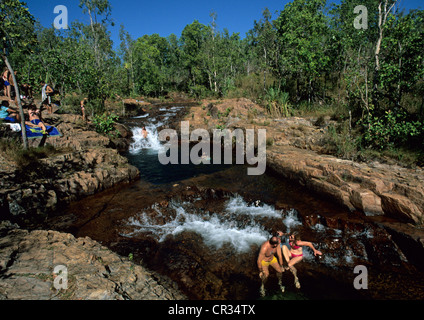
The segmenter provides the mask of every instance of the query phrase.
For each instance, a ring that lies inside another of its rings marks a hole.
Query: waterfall
[[[133,134],[133,140],[134,140],[131,144],[128,151],[132,154],[138,154],[141,150],[145,149],[149,149],[153,151],[157,151],[161,150],[162,146],[159,140],[158,135],[157,126],[149,124],[145,126],[148,133],[147,138],[144,138],[142,134],[142,127],[135,127],[131,129]]]

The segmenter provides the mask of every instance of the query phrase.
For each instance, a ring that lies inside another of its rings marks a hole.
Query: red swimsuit
[[[296,245],[295,246],[293,242],[288,243],[290,244],[291,249],[296,250],[296,249],[300,249],[301,247]],[[291,253],[291,256],[294,257],[303,257],[303,253],[301,254],[295,254]]]

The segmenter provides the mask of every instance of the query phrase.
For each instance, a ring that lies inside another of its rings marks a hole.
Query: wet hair
[[[301,239],[299,233],[295,231],[293,232],[291,232],[289,237],[289,239],[292,235],[294,239],[293,240],[289,240],[291,241],[295,244]]]
[[[278,242],[278,238],[275,236],[274,236],[270,238],[269,242],[272,246],[273,245],[280,243]]]

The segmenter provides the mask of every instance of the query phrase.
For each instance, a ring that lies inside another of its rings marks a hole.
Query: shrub
[[[95,125],[96,132],[114,137],[118,137],[120,134],[118,130],[116,129],[114,125],[119,118],[120,117],[114,114],[106,115],[108,114],[104,114],[100,116],[94,116],[92,120],[92,121]]]
[[[404,146],[415,137],[423,135],[424,131],[423,126],[424,124],[419,121],[410,121],[405,111],[393,112],[389,110],[381,117],[372,117],[368,125],[364,135],[365,144],[370,147],[381,150],[389,148]]]

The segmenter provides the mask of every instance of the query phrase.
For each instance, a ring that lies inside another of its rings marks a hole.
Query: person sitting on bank
[[[4,99],[1,103],[0,112],[0,119],[7,122],[13,122],[11,123],[19,122],[22,120],[21,119],[18,111],[10,107],[9,101],[5,100]]]
[[[27,121],[24,123],[30,127],[37,127],[41,128],[43,134],[48,134],[46,126],[42,120],[41,119],[41,112],[36,106],[32,104],[28,108],[29,121]]]

